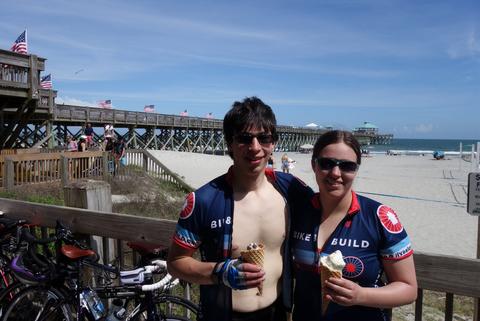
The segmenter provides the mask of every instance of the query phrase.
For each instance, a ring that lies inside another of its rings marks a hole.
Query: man
[[[291,308],[291,290],[292,284],[288,241],[289,227],[289,215],[293,203],[308,196],[312,191],[291,175],[266,170],[268,160],[278,139],[275,116],[271,108],[256,97],[250,97],[241,102],[235,102],[224,118],[223,128],[229,154],[233,160],[233,164],[227,173],[213,180],[187,196],[177,226],[169,252],[168,269],[171,274],[188,282],[200,284],[200,300],[204,321],[242,320],[281,321],[286,320],[286,311]],[[240,252],[253,242],[264,244],[265,255],[263,268],[253,264],[242,262],[239,258]],[[199,248],[201,255],[201,261],[192,257]],[[262,293],[258,295],[257,286],[262,286]],[[285,200],[289,201],[288,207]]]

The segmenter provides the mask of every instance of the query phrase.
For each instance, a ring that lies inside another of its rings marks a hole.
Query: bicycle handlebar
[[[151,284],[141,285],[140,287],[142,291],[147,292],[157,290],[159,289],[166,290],[178,285],[179,281],[176,277],[175,280],[168,272],[161,280],[155,283]],[[167,269],[167,265],[166,261],[162,260],[155,260],[151,262],[155,265],[151,266],[145,266],[146,270],[153,269],[150,271],[155,272],[161,271]]]

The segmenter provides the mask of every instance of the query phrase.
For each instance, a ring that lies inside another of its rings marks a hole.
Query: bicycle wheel
[[[180,297],[167,295],[163,295],[155,298],[155,303],[158,316],[160,321],[195,321],[199,319],[200,308],[192,302]],[[148,306],[142,305],[133,311],[127,320],[138,321],[147,321],[147,312]]]
[[[17,293],[21,290],[27,286],[19,282],[14,282],[9,285],[9,286],[5,288],[0,291],[0,320],[2,320],[2,317],[7,307],[11,302]]]
[[[5,310],[2,321],[19,321],[24,320],[47,321],[74,321],[74,316],[70,307],[66,302],[66,300],[61,292],[57,289],[40,286],[29,286],[22,289],[13,299]]]

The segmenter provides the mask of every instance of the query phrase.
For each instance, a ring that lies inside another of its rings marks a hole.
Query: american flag
[[[145,105],[144,110],[144,112],[148,112],[151,113],[155,111],[155,106],[153,105]]]
[[[11,49],[11,51],[23,54],[27,54],[27,31],[25,30],[16,40],[12,46]]]
[[[50,74],[41,78],[40,85],[41,88],[46,89],[52,89],[52,81],[51,74]]]
[[[111,109],[112,108],[111,101],[112,100],[101,100],[103,101],[99,101],[98,104],[99,107],[107,109]]]

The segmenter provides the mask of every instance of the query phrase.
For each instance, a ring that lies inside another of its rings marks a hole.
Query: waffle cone
[[[264,248],[263,244],[259,244],[259,248],[255,249],[241,251],[241,257],[244,262],[255,264],[263,268],[264,262]],[[264,284],[262,284],[257,287],[259,292],[257,295],[262,295],[263,285]]]
[[[321,265],[320,266],[321,277],[322,295],[322,315],[324,315],[325,314],[327,309],[330,302],[330,300],[327,300],[325,294],[325,281],[331,277],[338,278],[342,278],[342,271],[332,270],[325,266]]]

